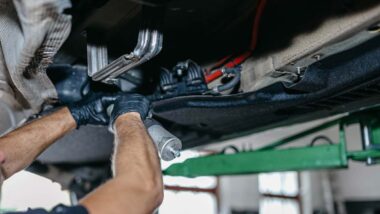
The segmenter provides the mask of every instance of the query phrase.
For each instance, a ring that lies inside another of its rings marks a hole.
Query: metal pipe
[[[125,66],[127,66],[135,61],[138,61],[148,50],[150,42],[151,36],[149,29],[139,30],[138,40],[137,44],[134,50],[131,54],[126,54],[122,56],[115,60],[105,67],[93,75],[92,78],[95,81],[101,81],[105,82],[110,81],[111,78],[113,78],[115,73],[120,74],[124,73],[129,69]],[[110,76],[112,75],[113,77]]]
[[[87,46],[87,51],[88,71],[88,75],[91,77],[97,72],[106,66],[107,66],[108,62],[108,57],[107,48],[105,45],[101,44],[94,44],[88,43]]]
[[[132,53],[123,55],[99,71],[92,75],[92,79],[95,81],[102,81],[107,83],[111,83],[120,75],[135,67],[144,63],[148,61],[152,58],[159,54],[162,48],[163,36],[161,32],[157,30],[144,29],[139,31],[138,40],[136,47]]]
[[[370,127],[366,124],[362,122],[361,121],[360,126],[361,134],[363,150],[370,150],[372,145],[371,138]],[[367,166],[368,165],[372,165],[376,163],[373,158],[368,157],[366,161]]]
[[[140,30],[138,35],[138,39],[137,44],[135,48],[135,49],[134,53],[136,50],[142,49],[141,48],[143,44],[144,38],[146,34],[146,31],[144,30]],[[137,55],[136,52],[135,54]]]
[[[139,35],[139,39],[138,43],[133,52],[133,55],[136,57],[141,57],[145,55],[145,54],[148,50],[151,39],[151,33],[149,29],[143,29],[145,30],[140,30]]]
[[[163,38],[162,34],[157,30],[154,30],[151,36],[151,38],[149,48],[140,60],[128,66],[130,67],[128,70],[133,67],[135,67],[144,63],[148,61],[155,56],[160,52],[162,48]]]
[[[161,51],[162,47],[162,42],[163,40],[162,35],[158,30],[154,30],[152,31],[148,31],[150,36],[149,41],[149,45],[145,46],[144,47],[145,51],[144,49],[143,55],[137,58],[134,58],[137,60],[132,60],[132,62],[131,63],[124,66],[123,69],[116,71],[109,76],[108,79],[112,79],[115,78],[123,73],[136,67],[148,61],[155,56]]]

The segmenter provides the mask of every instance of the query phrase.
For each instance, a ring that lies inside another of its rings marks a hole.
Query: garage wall
[[[231,209],[238,210],[244,210],[259,211],[259,201],[260,197],[258,187],[258,176],[254,175],[249,175],[247,176],[231,176],[221,177],[220,182],[220,208],[222,214],[229,214]]]
[[[380,165],[367,167],[360,163],[350,163],[350,167],[349,170],[339,170],[332,172],[330,172],[333,189],[334,194],[337,199],[344,200],[380,200]]]

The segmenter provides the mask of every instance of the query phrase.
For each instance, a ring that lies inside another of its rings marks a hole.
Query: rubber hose
[[[218,86],[217,89],[218,92],[222,92],[233,88],[240,82],[241,76],[241,72],[239,71],[238,70],[235,74],[234,78],[230,81],[227,83],[223,85]]]

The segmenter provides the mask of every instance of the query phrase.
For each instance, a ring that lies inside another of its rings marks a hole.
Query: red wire
[[[211,71],[224,65],[225,63],[226,65],[227,60],[228,60],[233,56],[231,55],[224,57],[220,60],[214,65],[208,69],[206,70],[206,74],[210,74]]]
[[[260,0],[258,4],[258,5],[255,16],[254,21],[254,23],[252,31],[252,38],[250,48],[251,52],[252,51],[256,48],[258,39],[258,34],[260,26],[261,19],[264,12],[267,1],[268,0]]]
[[[249,58],[252,54],[257,45],[258,38],[258,34],[260,25],[261,18],[265,8],[267,0],[260,0],[257,7],[255,15],[254,20],[252,31],[252,37],[250,46],[249,50],[238,56],[224,65],[224,67],[228,68],[232,68],[242,63]],[[221,69],[219,69],[211,73],[212,68],[207,71],[205,79],[206,79],[206,83],[209,83],[215,80],[223,75],[223,73]],[[214,66],[212,67],[214,68],[222,66],[225,61],[231,56],[226,56],[228,57],[225,57],[221,60]]]
[[[223,72],[221,70],[218,70],[214,71],[214,72],[210,74],[205,76],[205,79],[206,83],[209,83],[213,81],[223,75]]]

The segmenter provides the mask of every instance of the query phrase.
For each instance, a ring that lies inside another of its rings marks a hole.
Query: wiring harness
[[[252,31],[252,37],[250,45],[249,50],[237,56],[230,55],[223,58],[219,61],[213,66],[205,72],[205,80],[207,84],[208,84],[221,77],[229,74],[225,72],[229,69],[239,66],[251,56],[257,45],[259,28],[260,26],[260,21],[266,5],[266,0],[259,0],[254,19]],[[240,77],[240,72],[236,72],[236,75]]]

